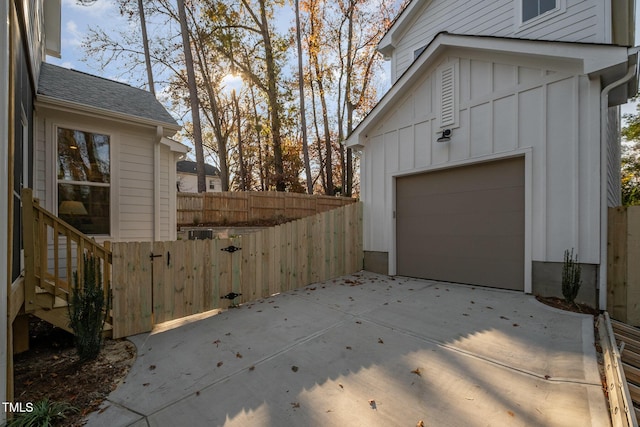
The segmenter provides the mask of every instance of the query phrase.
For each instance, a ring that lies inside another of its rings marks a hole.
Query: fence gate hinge
[[[155,254],[151,253],[150,255],[150,259],[153,261],[154,258],[162,257],[162,254]]]
[[[226,251],[230,253],[233,253],[239,250],[241,250],[241,248],[239,247],[233,246],[235,245],[231,245],[225,248],[222,248],[221,251]]]

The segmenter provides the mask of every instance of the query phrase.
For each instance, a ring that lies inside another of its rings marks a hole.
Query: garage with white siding
[[[583,268],[583,284],[578,299],[596,306],[600,294],[602,177],[601,144],[617,144],[617,133],[601,137],[601,89],[608,82],[625,74],[625,68],[634,58],[628,57],[627,48],[585,44],[443,34],[438,34],[345,142],[360,157],[361,195],[364,207],[364,229],[365,269],[381,273],[520,290],[531,293],[561,296],[559,287],[564,251],[574,249]],[[603,115],[614,115],[618,108],[610,98]]]

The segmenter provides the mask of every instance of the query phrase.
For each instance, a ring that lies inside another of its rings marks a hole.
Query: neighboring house
[[[171,240],[176,238],[176,160],[187,152],[187,147],[170,139],[180,127],[155,98],[147,92],[113,81],[43,63],[46,54],[60,57],[61,0],[9,0],[0,2],[0,207],[0,217],[4,220],[0,234],[0,275],[3,279],[0,294],[0,343],[0,400],[4,402],[13,399],[12,368],[13,336],[24,336],[25,316],[16,317],[24,299],[22,216],[21,192],[23,188],[32,188],[44,207],[100,242],[107,240]],[[7,413],[0,411],[0,423]]]
[[[194,193],[198,193],[196,162],[185,160],[177,161],[177,188],[179,192]],[[205,164],[206,186],[206,192],[222,192],[220,171],[214,166],[209,164]]]
[[[559,295],[564,251],[574,249],[582,266],[583,286],[578,299],[606,308],[607,207],[620,205],[619,168],[620,164],[619,107],[638,92],[638,51],[634,46],[634,2],[630,0],[498,0],[491,2],[476,0],[413,0],[396,20],[377,48],[391,61],[393,86],[345,143],[361,155],[361,197],[364,204],[364,234],[365,268],[385,273],[481,285],[547,295]]]

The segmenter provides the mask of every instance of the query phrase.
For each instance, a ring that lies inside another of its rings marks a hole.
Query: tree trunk
[[[177,0],[181,31],[185,60],[190,98],[193,127],[194,145],[196,153],[196,167],[198,187],[198,192],[206,192],[206,180],[204,162],[204,156],[202,135],[199,111],[199,102],[193,64],[193,59],[190,44],[184,0]]]
[[[144,50],[146,67],[148,80],[149,91],[155,95],[155,91],[153,75],[150,58],[150,53],[146,26],[146,22],[143,3],[143,0],[138,0],[138,4],[140,19]]]
[[[299,84],[300,106],[302,142],[307,189],[308,194],[313,194],[313,189],[311,172],[309,155],[306,118],[305,100],[304,91],[304,79],[302,55],[302,49],[301,32],[300,19],[299,0],[295,0],[296,28],[297,51],[298,55],[298,70],[299,74],[298,79]]]
[[[265,2],[265,0],[260,0],[261,28],[262,37],[265,45],[265,59],[267,78],[267,97],[270,109],[271,117],[271,127],[273,147],[276,186],[276,190],[282,192],[286,191],[282,152],[281,125],[280,108],[277,84],[277,76],[276,67],[268,24],[268,20]]]
[[[240,175],[241,191],[247,191],[247,177],[245,165],[241,134],[241,119],[238,98],[234,90],[232,94],[234,104],[236,112],[237,128],[237,134],[238,150]]]

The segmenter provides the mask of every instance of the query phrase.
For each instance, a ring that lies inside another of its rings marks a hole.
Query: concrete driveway
[[[363,272],[249,304],[211,316],[179,321],[131,338],[138,348],[138,358],[124,383],[110,395],[101,412],[90,415],[87,426],[416,426],[422,420],[425,426],[609,426],[610,421],[598,371],[592,317],[552,309],[521,293],[422,280],[384,276]]]

